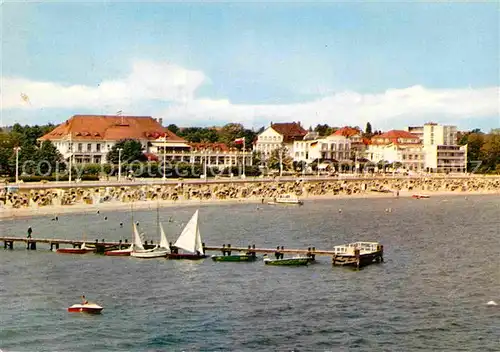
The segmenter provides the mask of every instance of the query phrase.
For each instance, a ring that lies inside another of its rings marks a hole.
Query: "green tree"
[[[500,135],[496,134],[489,134],[484,136],[484,143],[481,148],[481,159],[485,165],[482,168],[487,171],[495,171],[500,163]]]
[[[365,130],[366,135],[367,134],[372,134],[372,126],[370,122],[367,122]]]
[[[284,145],[272,151],[267,161],[268,168],[278,170],[282,169],[284,171],[293,170],[293,159],[288,155],[288,150]]]
[[[314,131],[318,133],[321,136],[326,136],[330,135],[334,132],[334,128],[331,127],[327,124],[318,124],[314,129]]]
[[[174,124],[171,124],[167,126],[167,129],[171,131],[172,133],[177,134],[179,133],[179,128],[178,126]]]
[[[60,168],[63,161],[63,156],[54,145],[51,141],[44,141],[38,149],[35,156],[38,165],[37,168],[37,172],[42,175],[47,175],[59,171],[58,169]]]
[[[147,161],[143,151],[143,147],[140,141],[131,139],[124,139],[116,143],[107,154],[107,162],[114,164],[119,164],[119,149],[122,148],[121,155],[121,161],[123,164],[132,162],[137,161]]]
[[[218,134],[218,141],[227,145],[233,145],[234,139],[244,137],[244,128],[242,124],[236,123],[228,123],[221,128]]]

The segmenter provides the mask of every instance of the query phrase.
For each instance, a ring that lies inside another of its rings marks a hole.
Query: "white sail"
[[[198,230],[198,209],[189,221],[184,228],[181,234],[174,245],[177,247],[193,253],[197,250],[198,246],[197,245],[197,238],[199,233]]]
[[[159,247],[170,251],[170,248],[169,243],[166,237],[162,224],[161,223],[159,224],[160,230],[160,242]]]
[[[200,233],[199,228],[197,225],[196,240],[196,251],[200,252],[201,254],[205,254],[201,238],[201,234]]]
[[[134,234],[133,242],[134,248],[138,250],[144,250],[144,249],[140,235],[137,228],[136,224],[134,222],[133,227],[133,236]]]

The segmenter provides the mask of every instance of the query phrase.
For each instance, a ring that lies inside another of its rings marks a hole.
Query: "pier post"
[[[357,247],[354,251],[355,256],[356,260],[356,267],[359,271],[360,265],[360,249],[358,248]]]
[[[121,251],[122,247],[122,241],[120,238],[119,243],[119,248]]]
[[[27,248],[25,249],[30,250],[36,250],[36,242],[34,241],[27,241]]]
[[[227,247],[228,248],[227,253],[230,257],[231,253],[231,244],[228,244]]]

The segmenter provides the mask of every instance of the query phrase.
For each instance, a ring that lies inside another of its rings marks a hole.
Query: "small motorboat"
[[[133,246],[132,244],[129,248],[116,250],[106,251],[104,254],[107,256],[130,256],[130,255],[133,250]]]
[[[307,257],[292,257],[288,258],[278,259],[264,258],[264,264],[269,265],[277,265],[296,266],[303,266],[308,265],[311,260],[311,258]]]
[[[75,304],[71,306],[68,308],[68,312],[78,312],[94,314],[100,314],[103,309],[104,308],[94,303],[87,303],[85,304]]]
[[[421,199],[426,199],[430,198],[430,195],[422,194],[416,194],[412,195],[412,198]]]
[[[246,254],[239,254],[235,255],[212,255],[211,257],[213,261],[220,262],[252,262],[256,260],[258,258],[254,255]]]
[[[81,248],[60,248],[56,250],[57,253],[72,254],[84,254],[88,253],[93,252],[96,250],[93,248],[89,248],[85,246],[85,243],[84,243],[79,247]]]

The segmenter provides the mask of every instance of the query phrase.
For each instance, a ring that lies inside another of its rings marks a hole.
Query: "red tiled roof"
[[[407,139],[415,140],[415,144],[416,143],[420,142],[420,138],[418,136],[403,130],[392,130],[387,132],[380,135],[373,136],[372,139],[372,143],[376,143],[381,144],[388,143],[384,140],[389,139],[389,143],[400,144],[409,144],[405,142],[403,143],[398,140],[402,139],[409,140]]]
[[[277,132],[281,134],[284,138],[284,142],[287,142],[295,140],[302,140],[304,136],[308,133],[299,123],[294,122],[290,123],[274,123],[270,126]]]
[[[49,133],[38,139],[41,140],[55,140],[66,139],[70,137],[74,140],[117,140],[126,139],[153,140],[166,135],[168,141],[175,141],[184,142],[184,140],[170,131],[150,116],[120,116],[98,115],[75,115],[58,126]]]
[[[347,127],[343,127],[331,134],[337,136],[351,137],[357,135],[361,135],[362,133],[361,131],[355,128],[348,127],[346,126]]]

